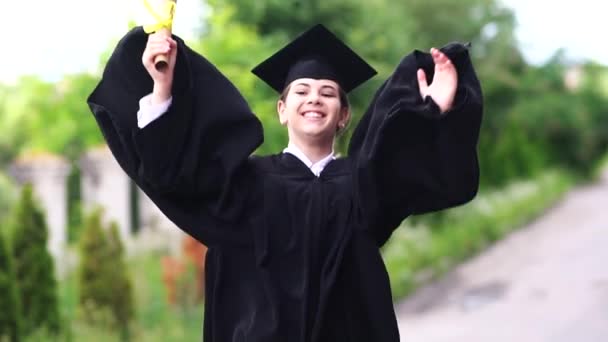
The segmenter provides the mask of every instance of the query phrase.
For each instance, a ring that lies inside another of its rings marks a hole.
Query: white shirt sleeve
[[[172,96],[164,102],[157,104],[151,104],[151,98],[152,94],[149,94],[140,99],[139,104],[139,109],[137,113],[138,127],[141,129],[150,123],[158,118],[167,111],[172,102]]]

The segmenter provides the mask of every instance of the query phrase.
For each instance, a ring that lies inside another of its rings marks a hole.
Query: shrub
[[[9,214],[12,205],[15,199],[15,193],[14,188],[9,180],[7,176],[0,171],[0,224],[8,213]]]
[[[80,294],[80,305],[85,321],[98,326],[107,326],[118,329],[123,339],[128,341],[130,333],[130,326],[134,317],[133,289],[132,284],[128,276],[127,269],[124,258],[124,249],[121,242],[116,224],[112,223],[109,227],[103,227],[102,218],[102,211],[98,209],[91,214],[87,219],[81,239],[81,260],[79,276]]]
[[[45,216],[42,210],[38,208],[35,202],[31,185],[27,185],[22,188],[21,196],[14,209],[12,220],[12,248],[14,260],[16,281],[18,288],[19,302],[21,303],[23,322],[23,330],[26,335],[40,329],[45,329],[53,333],[59,332],[60,326],[60,318],[58,306],[57,287],[54,271],[54,261],[47,249],[47,226]]]
[[[18,300],[14,275],[13,262],[2,233],[0,233],[0,295],[0,325],[0,341],[4,341],[5,337],[14,342],[19,340],[20,334],[20,322]]]

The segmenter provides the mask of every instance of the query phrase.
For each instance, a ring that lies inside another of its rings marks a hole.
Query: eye
[[[331,93],[322,93],[321,95],[325,97],[335,97],[335,94]]]
[[[296,89],[295,94],[301,95],[305,95],[306,93],[306,91],[302,90],[297,90]]]

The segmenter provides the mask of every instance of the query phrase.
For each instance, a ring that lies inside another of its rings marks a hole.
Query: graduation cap
[[[349,92],[369,79],[377,73],[372,67],[323,25],[318,24],[305,32],[253,69],[252,72],[278,92],[281,93],[285,87],[295,80],[301,78],[328,79],[337,82],[345,92]]]

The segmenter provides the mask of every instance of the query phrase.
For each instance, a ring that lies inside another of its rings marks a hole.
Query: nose
[[[315,92],[311,92],[308,94],[307,103],[310,104],[316,104],[320,103],[320,95]]]

